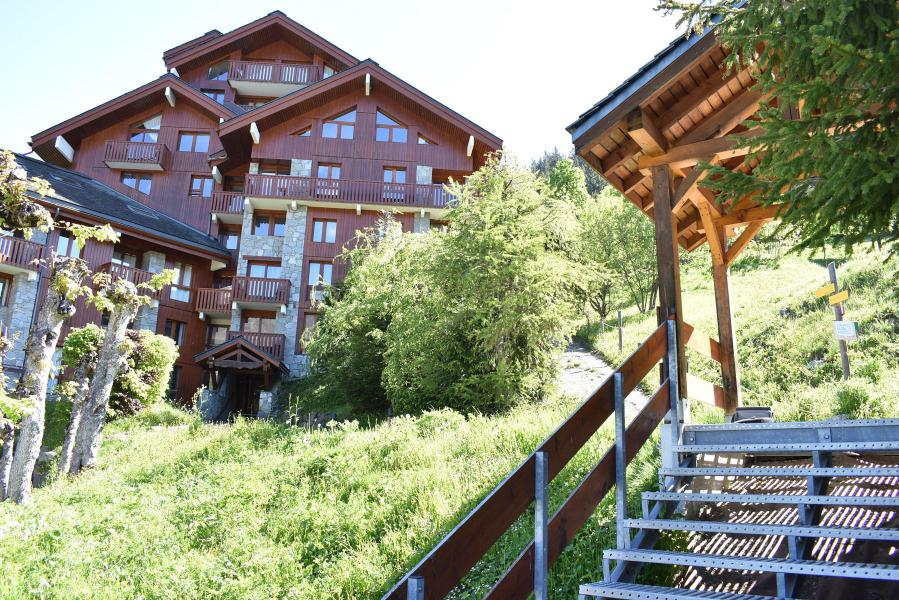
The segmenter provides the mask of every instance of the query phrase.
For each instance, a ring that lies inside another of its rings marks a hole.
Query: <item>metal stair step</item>
[[[746,535],[806,537],[811,538],[831,538],[888,541],[899,541],[899,529],[887,528],[863,528],[832,526],[801,526],[758,523],[731,523],[712,521],[645,519],[628,519],[624,522],[626,527],[633,529],[647,529],[702,532]]]
[[[644,492],[642,496],[644,500],[676,502],[705,502],[762,504],[844,506],[879,507],[899,507],[899,496],[823,496],[729,493],[664,492]]]
[[[579,589],[579,595],[604,598],[636,600],[774,600],[769,596],[751,595],[726,592],[702,591],[630,583],[612,582],[605,583],[598,583],[582,584]]]
[[[899,468],[893,467],[828,468],[818,467],[709,467],[659,468],[659,476],[688,477],[810,477],[899,477]]]
[[[813,451],[832,452],[899,451],[899,440],[867,442],[863,441],[851,442],[767,443],[763,444],[752,443],[730,444],[681,444],[675,446],[675,451],[680,453],[697,454],[734,454],[799,453],[808,453]]]
[[[894,427],[899,426],[899,419],[866,419],[854,420],[847,419],[843,420],[810,421],[790,422],[750,423],[691,424],[684,426],[684,432],[717,431],[773,430],[782,429],[805,429],[828,428],[865,427]]]
[[[893,581],[899,581],[899,565],[870,563],[829,562],[809,560],[794,560],[783,558],[742,557],[656,550],[620,550],[614,549],[604,551],[604,559],[644,563],[662,564],[747,571],[854,578]]]

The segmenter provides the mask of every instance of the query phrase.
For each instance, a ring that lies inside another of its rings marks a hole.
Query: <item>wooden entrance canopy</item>
[[[691,252],[706,243],[712,256],[722,374],[724,409],[731,415],[741,400],[729,287],[729,267],[763,225],[777,217],[779,207],[762,207],[750,197],[719,205],[713,192],[703,186],[707,172],[696,167],[700,160],[720,165],[732,170],[750,172],[758,162],[750,156],[753,137],[760,131],[750,123],[764,97],[752,87],[755,82],[750,71],[729,72],[723,64],[726,53],[711,32],[675,40],[648,63],[568,127],[577,153],[655,223],[659,278],[659,298],[663,313],[677,315],[680,356],[686,343],[683,331],[678,264],[679,247]],[[685,371],[680,378],[685,387],[687,379]]]
[[[263,389],[270,389],[275,380],[274,375],[285,375],[289,373],[288,367],[280,360],[266,352],[245,338],[240,335],[194,356],[194,361],[210,371],[214,390],[218,388],[218,370],[237,370],[246,373],[257,373],[263,375]]]

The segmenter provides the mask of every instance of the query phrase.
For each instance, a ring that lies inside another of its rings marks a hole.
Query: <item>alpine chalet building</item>
[[[424,232],[442,220],[452,199],[443,185],[451,179],[459,181],[484,164],[487,155],[501,147],[500,139],[369,60],[359,60],[277,11],[225,34],[214,30],[163,53],[166,75],[32,136],[31,146],[44,162],[23,155],[16,158],[29,174],[47,179],[55,192],[43,201],[59,221],[110,223],[122,235],[119,244],[89,242],[79,253],[95,269],[138,283],[166,267],[177,270],[177,280],[139,313],[134,326],[173,337],[181,350],[171,382],[172,396],[186,403],[203,383],[209,387],[206,416],[221,419],[235,413],[266,416],[280,381],[305,374],[302,333],[318,319],[315,301],[345,275],[346,265],[335,259],[360,228],[373,225],[385,209],[395,212],[405,231]],[[0,318],[20,339],[6,360],[11,370],[21,365],[24,340],[47,282],[32,261],[52,250],[72,256],[80,250],[58,230],[26,240],[6,235],[0,239]],[[102,320],[102,315],[82,303],[64,330]]]

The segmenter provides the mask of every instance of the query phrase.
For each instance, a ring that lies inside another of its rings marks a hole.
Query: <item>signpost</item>
[[[844,313],[842,303],[849,299],[849,290],[844,290],[829,297],[829,304],[833,306],[835,322],[834,323],[834,330],[839,344],[843,374],[843,379],[846,380],[850,377],[850,369],[848,357],[848,351],[847,340],[855,338],[857,334],[854,322],[843,322],[843,317]],[[835,263],[831,262],[828,266],[829,275],[832,288],[831,292],[839,289]],[[825,288],[823,288],[817,291],[821,291]]]

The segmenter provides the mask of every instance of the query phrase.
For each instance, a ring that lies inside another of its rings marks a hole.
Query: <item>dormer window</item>
[[[407,139],[407,128],[378,109],[376,116],[376,141],[385,142],[406,143]]]
[[[207,79],[212,81],[216,81],[220,80],[223,81],[228,79],[228,61],[222,61],[209,67]]]
[[[418,145],[437,145],[433,141],[420,134],[418,135],[418,139],[417,141]]]
[[[324,138],[352,140],[354,135],[354,128],[356,120],[356,108],[326,120],[323,124],[322,131],[322,137]]]
[[[161,124],[162,115],[158,114],[142,121],[130,125],[129,130],[129,141],[136,142],[143,142],[154,143],[158,141],[158,135]]]

